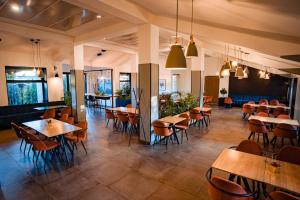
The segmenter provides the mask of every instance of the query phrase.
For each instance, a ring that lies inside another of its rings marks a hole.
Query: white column
[[[71,68],[71,84],[72,104],[72,108],[74,117],[76,122],[86,120],[86,115],[84,107],[84,46],[82,45],[78,45],[74,46],[74,64]]]
[[[159,73],[159,27],[149,24],[144,24],[139,27],[138,37],[139,41],[138,54],[139,58],[138,61],[139,65],[138,74],[138,81],[139,93],[141,94],[140,103],[140,114],[141,118],[140,123],[140,140],[147,144],[153,144],[154,138],[152,135],[152,128],[151,123],[159,117],[159,106],[158,99],[159,91],[158,87]]]

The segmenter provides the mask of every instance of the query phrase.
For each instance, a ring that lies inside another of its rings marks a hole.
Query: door
[[[218,101],[219,93],[219,76],[205,76],[204,94],[204,96],[212,96],[213,98],[212,102],[215,103],[219,102]]]

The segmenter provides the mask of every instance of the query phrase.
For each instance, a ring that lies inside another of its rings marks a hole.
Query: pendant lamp
[[[186,59],[183,52],[182,47],[179,43],[178,36],[178,0],[177,1],[177,5],[176,22],[176,36],[175,45],[174,43],[171,47],[171,49],[168,55],[166,63],[165,68],[172,70],[181,69],[185,69],[187,68],[186,63]]]
[[[191,25],[191,29],[190,40],[188,46],[186,50],[186,57],[197,57],[198,55],[197,47],[196,47],[193,36],[193,1],[195,0],[192,0],[192,12]]]
[[[242,78],[244,78],[244,72],[242,67],[240,66],[238,66],[236,70],[235,77]]]

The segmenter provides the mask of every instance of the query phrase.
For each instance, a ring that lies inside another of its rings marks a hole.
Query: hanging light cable
[[[193,5],[194,0],[192,0],[192,10],[191,25],[191,29],[190,40],[188,46],[186,50],[186,57],[197,57],[198,55],[197,47],[196,47],[193,36],[193,17],[194,3]]]
[[[178,34],[178,0],[177,0],[176,21],[176,37],[175,44],[173,44],[167,58],[165,67],[168,69],[174,70],[179,69],[185,69],[187,68],[186,63],[186,59],[183,52],[182,47],[179,43]]]

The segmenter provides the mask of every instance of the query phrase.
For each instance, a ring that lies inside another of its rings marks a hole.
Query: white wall
[[[32,67],[34,66],[33,61],[33,57],[31,53],[21,52],[4,51],[0,51],[0,95],[1,93],[0,100],[0,106],[8,105],[7,91],[6,84],[5,70],[5,66],[25,66]],[[50,56],[42,53],[41,55],[42,59],[42,66],[47,68],[48,95],[48,101],[60,101],[63,96],[63,86],[61,78],[51,78],[53,75],[53,68],[55,64],[57,66],[60,77],[62,77],[61,62],[53,60]]]
[[[205,68],[204,75],[207,76],[217,76],[217,72],[219,72],[221,68],[221,63],[218,57],[205,56],[205,58],[204,62]],[[220,89],[225,88],[229,94],[229,77],[223,77],[225,78],[221,78],[219,82],[219,90],[220,92]],[[221,97],[223,96],[219,93],[219,97]],[[228,93],[227,95],[224,96],[228,96]]]

